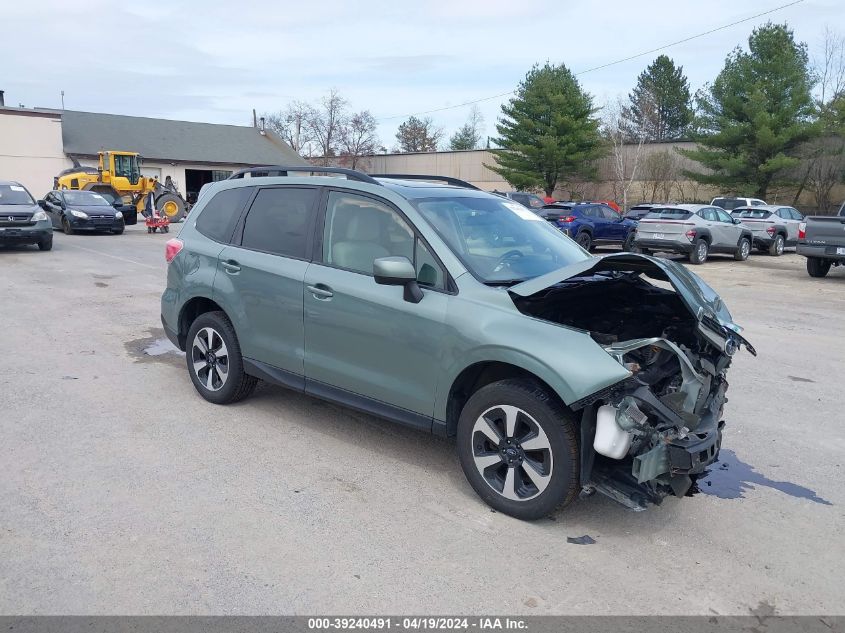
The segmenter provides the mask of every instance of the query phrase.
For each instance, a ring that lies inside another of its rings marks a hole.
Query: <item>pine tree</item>
[[[685,171],[685,175],[705,184],[718,185],[723,191],[741,193],[765,199],[770,186],[789,183],[789,170],[797,165],[800,145],[817,133],[811,90],[813,82],[805,43],[795,43],[793,32],[787,26],[770,23],[753,31],[749,39],[749,50],[735,49],[727,58],[723,69],[713,83],[698,93],[696,98],[698,113],[696,120],[698,148],[691,150],[681,150],[682,154],[698,162],[707,169],[707,173]]]
[[[564,65],[554,66],[547,63],[542,67],[535,65],[528,73],[517,89],[515,97],[502,107],[503,114],[496,127],[500,136],[493,141],[502,149],[493,150],[497,165],[488,166],[517,189],[542,188],[547,196],[551,196],[559,180],[574,180],[591,177],[595,170],[593,163],[603,152],[591,96],[583,91],[572,73]]]
[[[437,150],[437,146],[443,135],[443,131],[435,126],[430,118],[421,119],[411,116],[408,120],[400,124],[396,137],[399,147],[399,152],[432,152]]]
[[[636,87],[629,96],[630,105],[623,110],[624,130],[630,139],[657,141],[682,138],[687,136],[693,116],[688,80],[683,73],[683,68],[675,65],[672,59],[665,55],[661,55],[639,75]]]

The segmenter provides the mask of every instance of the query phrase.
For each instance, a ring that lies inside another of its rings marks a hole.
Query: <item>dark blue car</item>
[[[557,202],[538,209],[537,213],[572,238],[586,250],[591,250],[595,245],[612,244],[621,246],[623,250],[631,250],[638,222],[624,218],[610,207],[601,203],[577,202]]]

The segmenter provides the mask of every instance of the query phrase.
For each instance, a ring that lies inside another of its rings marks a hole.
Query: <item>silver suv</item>
[[[709,205],[680,204],[676,205],[657,207],[639,221],[634,247],[646,255],[652,251],[681,253],[688,255],[690,263],[703,264],[711,253],[732,254],[737,261],[743,261],[747,259],[751,249],[753,237],[750,229],[742,224],[740,220],[733,218],[721,208]]]
[[[797,245],[799,226],[804,219],[803,215],[792,207],[772,205],[749,207],[739,207],[731,213],[732,217],[739,220],[753,232],[753,245],[762,252],[767,252],[774,257],[782,254],[785,247],[793,247]]]

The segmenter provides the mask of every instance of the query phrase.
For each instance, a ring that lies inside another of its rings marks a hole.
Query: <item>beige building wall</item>
[[[56,114],[23,112],[15,112],[15,109],[0,108],[0,180],[14,180],[20,182],[38,199],[52,188],[53,176],[73,164],[63,153],[62,137],[60,116]]]

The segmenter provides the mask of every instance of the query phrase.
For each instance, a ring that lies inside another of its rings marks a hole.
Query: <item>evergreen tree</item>
[[[421,119],[411,116],[408,120],[402,123],[399,127],[396,137],[399,147],[399,152],[432,152],[437,150],[437,146],[443,135],[443,131],[435,126],[430,118]]]
[[[683,73],[683,68],[675,65],[672,59],[665,55],[661,55],[639,75],[636,87],[629,96],[630,105],[623,110],[623,129],[630,139],[657,141],[682,138],[687,136],[693,116],[688,80]]]
[[[564,65],[554,66],[547,63],[542,67],[535,65],[528,73],[517,89],[515,97],[502,107],[503,114],[496,127],[500,136],[493,141],[502,149],[493,150],[497,165],[488,166],[517,189],[542,188],[547,196],[551,196],[559,180],[574,180],[591,177],[595,170],[593,163],[603,152],[591,96],[583,91],[572,73]]]
[[[800,145],[817,133],[817,127],[813,120],[814,108],[811,92],[813,82],[805,43],[795,43],[793,33],[787,26],[770,23],[753,31],[749,39],[749,50],[735,49],[727,58],[724,67],[714,82],[699,93],[696,98],[698,113],[696,120],[698,148],[680,152],[708,169],[707,173],[685,171],[686,175],[701,183],[716,185],[725,191],[765,198],[770,187],[788,183],[790,170],[797,165]]]

